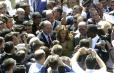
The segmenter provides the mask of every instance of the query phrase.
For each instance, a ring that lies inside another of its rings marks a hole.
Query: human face
[[[104,6],[102,7],[106,7],[108,3],[108,1],[104,0],[102,0],[100,3]]]
[[[17,36],[14,35],[12,36],[13,40],[12,40],[14,44],[15,45],[19,44],[19,40]]]
[[[114,2],[111,2],[111,7],[114,11]]]
[[[92,18],[96,21],[98,22],[100,19],[100,17],[97,11],[95,11],[91,13]]]
[[[78,25],[77,24],[77,19],[75,17],[73,20],[74,26],[76,29]]]
[[[60,18],[61,17],[59,11],[58,13],[56,9],[53,13],[55,19]]]
[[[26,29],[27,34],[28,33],[32,33],[32,26],[27,26]]]
[[[79,31],[81,34],[81,35],[85,36],[85,35],[87,32],[87,26],[85,25],[82,25],[78,26]]]
[[[36,25],[37,23],[38,27],[40,22],[41,22],[41,17],[40,16],[38,17],[38,16],[33,19],[33,23]]]
[[[24,9],[25,11],[25,15],[29,15],[30,13],[30,7],[28,6]]]
[[[61,30],[63,31],[60,31],[60,35],[61,39],[65,39],[66,37],[67,32],[65,30]]]
[[[18,19],[23,21],[23,20],[25,16],[25,12],[21,11],[17,12]]]
[[[53,13],[50,13],[47,17],[48,20],[52,23],[53,23],[53,19],[54,19]]]
[[[0,25],[0,31],[2,31],[4,27],[4,24],[2,22]]]
[[[44,33],[49,34],[52,32],[52,27],[51,23],[47,23],[44,27],[43,29]]]
[[[11,29],[13,26],[13,19],[11,18],[9,18],[7,24],[6,25],[8,29]]]

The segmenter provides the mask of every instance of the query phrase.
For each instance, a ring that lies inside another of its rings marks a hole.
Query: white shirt
[[[94,49],[97,42],[99,38],[98,34],[97,36],[92,39],[92,48]]]
[[[42,64],[40,64],[37,62],[34,63],[33,62],[29,69],[29,72],[27,73],[38,73],[40,69],[42,66]]]
[[[107,73],[105,69],[106,68],[102,68],[100,69],[96,69],[98,70],[92,69],[86,69],[86,73]]]
[[[74,64],[73,62],[72,69],[75,73],[107,73],[105,69],[106,68],[96,69],[98,70],[92,69],[87,69],[84,71],[78,64],[78,62],[75,62]]]

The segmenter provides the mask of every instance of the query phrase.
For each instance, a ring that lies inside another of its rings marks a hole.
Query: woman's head
[[[106,33],[108,33],[109,29],[111,29],[112,26],[110,22],[106,21],[100,21],[98,24],[101,29]]]
[[[62,41],[60,40],[69,40],[70,39],[69,35],[69,31],[67,29],[63,24],[59,29],[57,33],[57,37],[60,42]]]

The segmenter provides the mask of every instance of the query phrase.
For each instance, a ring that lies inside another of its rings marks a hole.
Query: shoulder
[[[36,36],[40,39],[44,36],[43,32],[38,32],[40,33]]]

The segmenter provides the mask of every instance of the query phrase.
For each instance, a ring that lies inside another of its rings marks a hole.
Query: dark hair
[[[97,31],[97,26],[93,24],[86,26],[88,27],[88,31],[95,32]]]
[[[44,42],[43,42],[39,40],[38,41],[34,41],[31,45],[31,50],[34,51],[38,49],[40,49],[38,48],[44,45]]]
[[[80,47],[85,47],[89,48],[90,47],[89,40],[90,39],[81,39],[79,43]]]
[[[6,42],[5,45],[4,51],[7,53],[12,53],[10,52],[14,49],[14,45],[12,41],[8,41],[10,42]]]
[[[97,62],[95,56],[94,58],[91,54],[87,56],[85,62],[88,69],[95,69],[95,68],[97,64]]]
[[[26,73],[26,67],[23,65],[16,65],[16,67],[15,67],[13,72],[16,73]]]
[[[17,37],[19,33],[20,32],[11,32],[5,35],[5,40],[6,42],[11,41],[13,40],[13,36],[16,36]],[[15,43],[14,42],[14,44],[15,44]]]
[[[53,8],[53,11],[55,11],[55,10],[60,13],[61,16],[63,11],[61,7],[57,6]]]
[[[83,0],[82,5],[85,7],[90,5],[90,2],[91,4],[93,0]]]
[[[9,33],[5,35],[5,42],[12,41],[13,39],[12,35],[13,34]]]
[[[93,24],[89,25],[88,24],[87,32],[87,36],[89,37],[93,37],[91,38],[95,37],[98,31],[97,26]]]
[[[0,34],[0,36],[5,37],[5,35],[11,32],[11,30],[7,29],[3,29]]]
[[[15,8],[16,9],[17,9],[21,7],[21,1],[20,3],[16,3]]]
[[[104,1],[109,1],[107,0],[99,0],[99,2]]]
[[[20,50],[16,51],[16,52],[15,56],[16,54],[16,58],[15,58],[17,62],[17,63],[21,63],[22,61],[25,57],[25,55],[26,51],[24,50]]]
[[[40,13],[38,12],[34,12],[32,15],[32,19],[36,19],[37,17],[40,18],[42,17]]]

